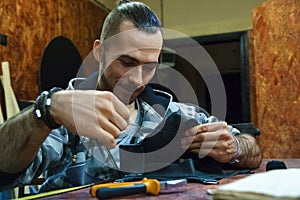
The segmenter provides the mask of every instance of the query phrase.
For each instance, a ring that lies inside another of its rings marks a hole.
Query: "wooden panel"
[[[11,68],[11,78],[13,88],[18,99],[30,100],[35,99],[38,94],[38,82],[39,64],[42,53],[48,42],[54,37],[58,35],[62,35],[71,39],[79,51],[83,59],[89,53],[92,48],[92,44],[95,38],[99,37],[103,19],[107,13],[87,0],[74,1],[72,0],[54,0],[50,1],[42,0],[32,0],[28,1],[22,0],[0,0],[0,31],[9,37],[8,46],[0,45],[0,61],[9,61]]]
[[[253,122],[257,127],[257,114],[256,95],[256,90],[255,83],[256,85],[255,69],[254,56],[253,37],[253,31],[251,30],[249,30],[247,36],[248,34],[248,53],[249,71],[249,88],[250,106],[251,122]]]
[[[264,158],[281,158],[300,157],[300,58],[300,1],[296,0],[268,0],[263,4],[254,10],[254,16],[253,20],[254,26],[253,30],[254,38],[254,59],[255,63],[257,114],[258,126],[261,130],[261,134],[259,143],[263,151]]]

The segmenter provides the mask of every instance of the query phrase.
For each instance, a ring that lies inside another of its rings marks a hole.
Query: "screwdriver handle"
[[[93,185],[90,189],[90,194],[92,197],[96,197],[98,195],[96,194],[99,189],[104,189],[108,190],[113,194],[115,193],[111,191],[118,191],[116,190],[112,190],[115,189],[120,189],[120,191],[124,191],[123,195],[127,195],[128,194],[124,194],[125,193],[124,190],[131,190],[132,187],[136,189],[135,187],[139,188],[139,193],[145,193],[154,195],[158,195],[160,190],[160,183],[158,180],[154,179],[150,179],[144,178],[144,179],[140,181],[126,182],[115,183],[97,184]],[[137,185],[143,185],[144,190],[141,190],[140,186]]]
[[[128,195],[141,194],[146,192],[146,185],[144,184],[135,184],[137,185],[118,187],[120,188],[101,188],[97,189],[96,194],[97,198],[100,199],[106,199],[119,197]]]

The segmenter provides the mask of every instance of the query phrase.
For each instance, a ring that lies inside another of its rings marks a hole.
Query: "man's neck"
[[[126,106],[128,107],[130,111],[136,110],[135,101],[134,101],[128,105]]]
[[[131,104],[127,105],[128,108],[130,112],[129,124],[133,124],[136,120],[137,116],[137,109],[135,105],[135,101],[134,100]]]

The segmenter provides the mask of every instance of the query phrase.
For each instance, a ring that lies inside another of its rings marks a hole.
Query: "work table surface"
[[[238,180],[250,175],[248,174],[243,174],[241,175],[237,175],[232,177],[219,180],[220,183],[217,185],[205,185],[198,183],[189,183],[185,186],[182,186],[168,189],[160,192],[159,196],[153,196],[144,194],[134,195],[116,198],[119,199],[134,199],[138,200],[147,199],[164,199],[162,200],[187,199],[191,200],[195,199],[211,200],[212,196],[207,193],[207,190],[217,188],[218,186]],[[44,199],[73,199],[98,199],[96,198],[92,198],[89,193],[89,188],[82,189],[57,195],[41,198]],[[268,161],[273,160],[279,160],[285,162],[287,168],[300,168],[300,159],[264,159],[262,163],[258,169],[252,170],[254,174],[255,173],[260,173],[266,171],[266,165]]]

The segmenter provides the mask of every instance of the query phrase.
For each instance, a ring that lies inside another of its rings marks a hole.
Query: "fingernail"
[[[185,139],[181,139],[181,144],[182,146],[186,145],[186,140]]]

